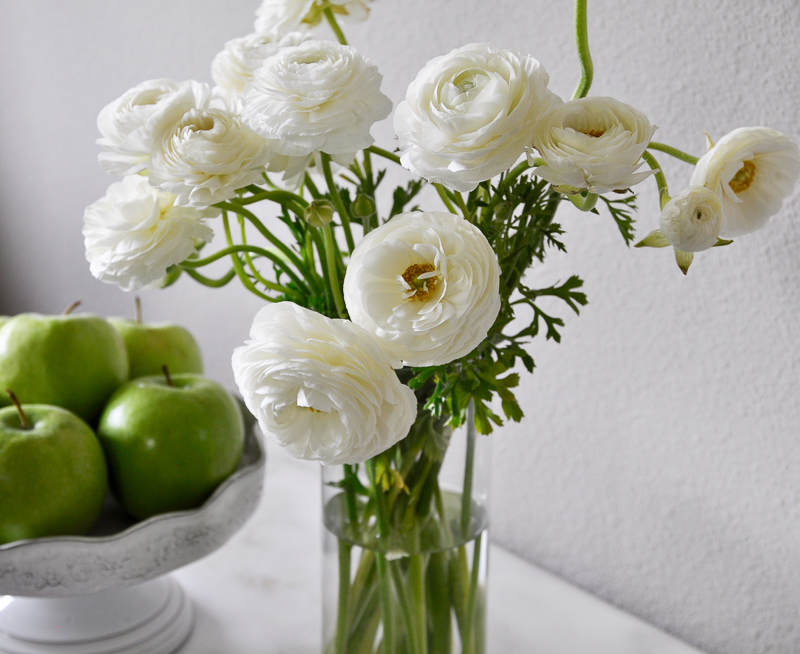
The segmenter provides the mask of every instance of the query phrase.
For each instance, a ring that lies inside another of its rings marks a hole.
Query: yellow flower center
[[[734,176],[730,181],[729,184],[734,193],[738,194],[748,189],[754,181],[756,170],[755,162],[751,160],[743,161],[743,166]]]
[[[432,293],[434,293],[438,285],[438,278],[434,276],[422,279],[419,276],[434,271],[435,267],[431,264],[426,263],[424,264],[413,264],[406,269],[402,276],[403,279],[409,287],[415,291],[408,299],[415,299],[422,302],[426,301]]]
[[[600,129],[590,129],[592,130],[581,132],[584,134],[594,138],[598,138],[604,134],[606,130]]]

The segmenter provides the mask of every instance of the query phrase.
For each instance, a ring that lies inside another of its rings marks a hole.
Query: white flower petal
[[[685,252],[699,252],[710,248],[716,244],[723,221],[721,201],[715,193],[703,187],[689,187],[674,197],[663,207],[660,218],[660,229],[669,242],[678,250]]]
[[[416,417],[417,404],[414,392],[400,382],[387,357],[373,335],[349,321],[330,319],[289,302],[266,305],[255,317],[248,342],[234,351],[232,361],[235,380],[247,407],[256,417],[265,436],[298,458],[320,461],[325,464],[350,464],[362,462],[385,450],[406,436]]]
[[[405,101],[398,106],[394,118],[395,131],[400,141],[402,165],[431,182],[441,183],[457,191],[467,191],[511,167],[529,146],[530,133],[537,119],[551,106],[562,101],[547,89],[548,75],[537,60],[484,44],[469,44],[428,62],[408,88]]]
[[[305,157],[317,152],[325,152],[349,163],[356,152],[374,143],[370,130],[373,123],[386,117],[391,112],[391,101],[380,92],[381,77],[376,67],[350,47],[327,41],[307,41],[295,47],[287,47],[268,59],[255,71],[253,80],[243,91],[241,116],[245,122],[263,138],[271,140],[274,152],[289,157]]]
[[[636,172],[642,164],[641,157],[656,129],[642,113],[630,106],[608,97],[587,97],[570,101],[549,111],[537,124],[533,132],[533,144],[545,164],[534,169],[537,174],[555,186],[567,186],[599,194],[628,188],[653,174],[652,170]]]
[[[764,127],[743,127],[735,130],[724,136],[699,159],[689,184],[708,188],[721,198],[724,217],[721,236],[725,238],[737,237],[754,231],[764,226],[771,216],[778,212],[784,199],[791,193],[800,175],[800,149],[791,139],[777,131]]]
[[[192,208],[175,206],[176,196],[154,189],[143,176],[131,175],[110,186],[105,196],[88,207],[85,212],[83,232],[87,257],[91,273],[102,281],[116,284],[127,291],[145,288],[159,281],[164,277],[169,266],[182,262],[195,251],[198,243],[212,240],[213,232],[204,222],[202,213]]]
[[[119,175],[135,174],[148,168],[152,154],[163,135],[189,110],[207,108],[211,96],[208,85],[193,81],[177,82],[166,79],[144,81],[128,91],[102,109],[96,122],[102,137],[96,142],[105,150],[98,155],[99,164],[106,172]]]
[[[441,212],[409,212],[398,216],[368,233],[356,247],[350,259],[344,281],[345,302],[352,320],[379,337],[389,355],[413,366],[442,365],[468,354],[485,338],[500,309],[499,282],[500,269],[495,254],[483,234],[473,225],[459,216]]]

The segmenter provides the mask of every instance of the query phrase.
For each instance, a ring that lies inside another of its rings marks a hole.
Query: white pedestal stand
[[[177,582],[166,576],[128,588],[107,590],[87,595],[62,598],[20,597],[8,596],[0,597],[0,654],[164,654],[173,654],[188,638],[193,628],[193,613],[191,605]]]

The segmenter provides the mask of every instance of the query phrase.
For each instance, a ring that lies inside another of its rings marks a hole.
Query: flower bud
[[[334,214],[334,205],[329,201],[324,199],[320,199],[314,201],[308,205],[305,211],[305,220],[314,227],[322,227],[332,222]]]
[[[660,224],[661,231],[670,243],[678,250],[684,252],[698,252],[711,248],[717,243],[723,220],[721,201],[715,193],[704,187],[690,187],[672,198],[664,207],[661,213]]]
[[[356,198],[352,205],[352,212],[355,217],[362,218],[371,216],[375,211],[375,205],[369,197],[360,193]]]

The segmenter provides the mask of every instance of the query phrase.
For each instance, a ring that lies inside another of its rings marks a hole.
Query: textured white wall
[[[800,286],[797,282],[800,195],[794,194],[768,228],[737,243],[697,257],[688,278],[679,274],[668,251],[627,250],[609,219],[564,211],[569,255],[554,256],[534,277],[545,282],[577,273],[584,277],[591,302],[579,318],[568,317],[563,343],[536,345],[537,373],[522,384],[527,420],[502,431],[495,453],[494,537],[501,543],[710,652],[722,654],[790,653],[800,651],[800,515],[800,476],[798,368],[800,361]],[[98,109],[136,83],[154,77],[209,79],[208,64],[226,40],[249,31],[257,1],[187,0],[89,1],[1,0],[0,29],[0,313],[55,312],[81,297],[87,310],[105,314],[130,313],[131,297],[90,277],[80,234],[83,207],[102,195],[111,180],[96,167],[95,120]],[[717,137],[740,125],[769,125],[799,141],[800,7],[795,0],[674,2],[591,0],[590,36],[596,71],[593,95],[612,95],[643,110],[660,128],[656,138],[699,155],[705,130]],[[414,74],[431,57],[474,40],[534,54],[550,72],[552,89],[566,98],[579,77],[569,0],[383,0],[375,3],[372,20],[349,29],[352,43],[377,63],[385,76],[384,91],[397,103]],[[179,320],[196,332],[205,351],[210,375],[230,385],[229,351],[243,340],[259,302],[236,287],[214,292],[183,281],[174,288],[145,295],[146,318]],[[654,183],[641,186],[641,235],[654,227],[658,216]],[[675,192],[689,180],[689,167],[660,156]],[[376,129],[380,143],[391,147],[391,129],[387,122]]]

